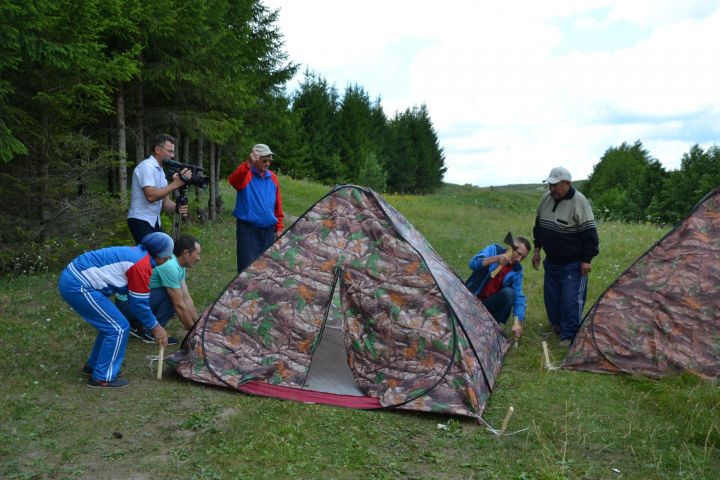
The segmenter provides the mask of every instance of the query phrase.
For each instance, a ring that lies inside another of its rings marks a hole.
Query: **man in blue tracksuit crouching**
[[[69,263],[60,276],[58,286],[61,296],[83,319],[97,329],[98,333],[91,353],[82,370],[84,374],[89,375],[88,386],[94,388],[116,388],[128,386],[128,381],[120,376],[129,334],[129,322],[109,298],[112,293],[127,294],[132,311],[145,328],[152,332],[158,344],[167,347],[167,334],[152,313],[149,303],[149,285],[152,269],[168,260],[172,254],[173,242],[170,236],[160,231],[143,236],[141,244],[133,247],[125,246],[108,247],[82,254]]]

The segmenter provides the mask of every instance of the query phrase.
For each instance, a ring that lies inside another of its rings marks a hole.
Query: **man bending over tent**
[[[58,286],[61,296],[84,320],[96,328],[98,332],[92,351],[82,370],[89,377],[87,385],[93,388],[116,388],[128,386],[128,380],[119,378],[128,339],[129,323],[115,305],[108,297],[113,293],[128,294],[131,309],[146,329],[152,331],[157,343],[167,347],[167,334],[149,308],[149,282],[153,268],[166,262],[172,254],[173,244],[172,238],[164,233],[156,232],[144,236],[140,245],[132,247],[123,246],[109,247],[85,253],[74,259],[61,273]]]
[[[521,263],[531,250],[531,245],[528,239],[521,237],[513,238],[509,233],[506,238],[507,248],[495,243],[489,245],[472,257],[468,265],[474,271],[465,283],[468,289],[479,298],[498,323],[506,324],[512,310],[514,314],[514,322],[511,330],[516,337],[521,335],[524,321],[526,306],[526,298],[523,292],[523,268]]]
[[[200,260],[201,248],[199,243],[194,237],[187,235],[182,235],[175,241],[173,254],[169,260],[153,270],[149,285],[150,289],[149,301],[151,309],[160,324],[165,327],[170,319],[176,315],[186,330],[190,330],[198,319],[197,311],[190,293],[186,284],[187,268],[191,268]],[[126,298],[118,295],[115,303],[131,324],[130,334],[146,343],[155,343],[155,339],[152,333],[144,329],[141,323],[137,321]],[[176,345],[179,341],[174,337],[168,337],[168,345]]]

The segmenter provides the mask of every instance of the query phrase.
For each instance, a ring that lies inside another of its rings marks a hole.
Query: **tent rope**
[[[160,355],[146,355],[146,360],[149,360],[149,368],[151,371],[154,370],[153,365],[160,360]]]
[[[508,436],[523,432],[529,429],[526,427],[516,431],[508,433],[503,433],[499,430],[493,427],[481,417],[478,415],[478,423],[482,423],[486,428],[490,432],[497,436]]]

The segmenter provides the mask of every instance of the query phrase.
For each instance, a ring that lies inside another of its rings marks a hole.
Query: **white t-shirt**
[[[147,186],[151,186],[157,188],[162,188],[167,187],[168,183],[163,170],[155,157],[152,155],[137,165],[133,172],[131,188],[131,201],[127,218],[134,218],[146,221],[154,226],[156,222],[160,225],[160,214],[162,207],[163,199],[152,202],[148,202],[142,189]]]

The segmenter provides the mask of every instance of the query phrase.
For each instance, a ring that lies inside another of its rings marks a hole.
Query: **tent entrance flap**
[[[342,327],[328,326],[324,330],[319,344],[316,350],[303,388],[320,392],[356,396],[367,396],[359,390],[347,362],[347,354],[344,343],[344,335]]]
[[[355,396],[366,396],[359,388],[347,362],[348,357],[344,342],[343,317],[340,307],[341,303],[339,285],[340,277],[338,274],[331,302],[328,309],[326,324],[322,331],[320,341],[314,352],[311,364],[303,388],[309,390],[327,393]]]

